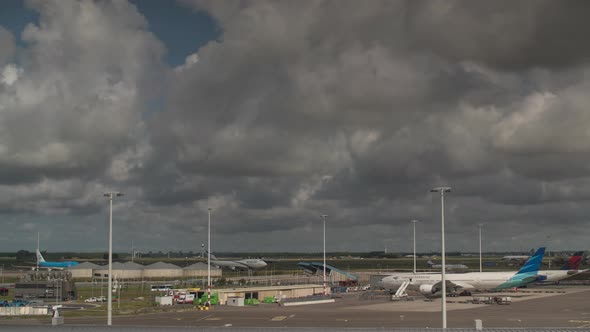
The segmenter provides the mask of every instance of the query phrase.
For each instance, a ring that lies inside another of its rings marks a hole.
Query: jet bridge
[[[345,281],[358,281],[358,277],[353,274],[339,269],[330,265],[326,264],[326,275],[330,277],[330,282]],[[324,268],[323,263],[317,262],[299,262],[298,267],[304,270],[308,274],[318,276],[322,275]]]

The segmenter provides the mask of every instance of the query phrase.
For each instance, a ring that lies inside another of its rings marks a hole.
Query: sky
[[[114,250],[130,252],[132,244],[141,251],[198,251],[207,238],[208,207],[211,211],[212,250],[252,252],[320,252],[322,248],[322,214],[326,214],[327,251],[412,251],[412,220],[416,218],[417,251],[438,251],[441,244],[441,199],[429,189],[440,186],[453,187],[444,199],[446,246],[449,251],[478,251],[478,225],[482,223],[483,251],[527,251],[545,244],[549,250],[586,250],[590,231],[590,84],[589,3],[585,1],[556,2],[548,0],[502,1],[382,1],[190,0],[175,1],[4,0],[0,6],[0,251],[33,250],[40,231],[41,249],[51,251],[102,251],[108,248],[108,203],[102,195],[109,190],[125,193],[113,203]]]

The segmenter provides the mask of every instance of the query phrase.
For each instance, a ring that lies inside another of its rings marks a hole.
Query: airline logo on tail
[[[520,287],[529,283],[536,281],[540,281],[541,277],[537,275],[541,265],[545,251],[545,247],[541,247],[536,251],[534,255],[530,257],[517,273],[513,276],[506,282],[495,288],[498,289],[505,289],[509,288]]]
[[[39,250],[40,249],[36,249],[36,254],[37,262],[38,264],[46,262],[42,255],[41,254]]]
[[[560,269],[563,270],[578,270],[582,262],[584,251],[575,252],[568,262],[566,262],[564,266]]]

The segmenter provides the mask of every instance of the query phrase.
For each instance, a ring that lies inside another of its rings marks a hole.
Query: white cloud
[[[3,68],[2,73],[0,80],[0,82],[8,86],[10,86],[14,84],[18,79],[21,74],[22,76],[22,68],[19,68],[14,65],[10,64],[6,66]]]
[[[176,67],[173,69],[177,72],[181,72],[189,69],[199,62],[199,57],[197,53],[193,53],[186,57],[185,62],[184,64]]]

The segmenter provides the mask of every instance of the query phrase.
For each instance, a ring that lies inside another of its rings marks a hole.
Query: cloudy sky
[[[418,251],[440,249],[440,195],[428,192],[433,186],[452,186],[453,192],[445,196],[447,250],[477,251],[477,225],[483,222],[484,250],[525,250],[545,244],[552,250],[586,249],[590,232],[590,88],[589,1],[522,1],[285,1],[191,0],[177,1],[3,0],[0,9],[0,252],[36,248],[36,232],[41,232],[41,249],[91,251],[107,249],[108,205],[101,193],[112,190],[126,193],[114,203],[114,249],[129,252],[132,242],[142,250],[197,251],[206,240],[207,208],[212,208],[212,248],[216,251],[321,251],[321,214],[327,214],[328,251],[411,251],[411,219],[417,219]]]

